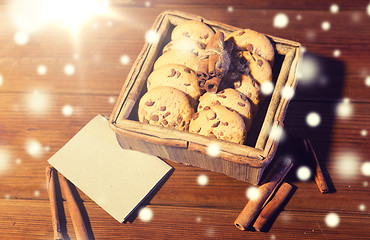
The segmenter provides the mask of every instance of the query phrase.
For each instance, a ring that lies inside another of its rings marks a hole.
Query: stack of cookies
[[[228,62],[227,71],[223,73],[221,82],[216,93],[207,91],[199,85],[199,80],[196,74],[200,60],[210,41],[215,35],[215,31],[211,27],[200,21],[188,20],[178,25],[173,29],[170,42],[164,46],[161,56],[155,61],[152,71],[147,80],[147,91],[140,100],[138,114],[140,122],[146,123],[199,134],[237,143],[243,144],[251,125],[253,117],[257,111],[259,103],[263,98],[260,92],[260,85],[267,81],[272,81],[272,70],[271,65],[274,60],[274,48],[266,36],[248,29],[234,32],[227,36],[224,41],[234,47],[228,53],[231,60]]]

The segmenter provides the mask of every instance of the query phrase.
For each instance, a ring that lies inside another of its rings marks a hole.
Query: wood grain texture
[[[111,7],[118,17],[105,16],[95,17],[82,24],[76,42],[69,30],[57,24],[51,24],[29,35],[29,42],[20,46],[13,41],[17,30],[10,20],[9,1],[0,0],[0,11],[0,104],[0,239],[52,239],[53,232],[44,171],[48,159],[97,114],[110,115],[127,74],[145,42],[145,34],[159,13],[167,9],[180,10],[239,27],[248,27],[264,33],[300,42],[306,48],[305,57],[307,61],[313,59],[319,68],[319,73],[313,77],[311,85],[301,81],[290,104],[284,123],[286,138],[280,145],[277,154],[292,154],[296,164],[285,180],[296,187],[292,197],[266,232],[240,231],[232,224],[247,202],[246,191],[251,185],[217,173],[164,160],[176,169],[166,182],[145,203],[153,212],[153,219],[146,223],[134,214],[128,223],[118,223],[83,193],[78,190],[86,211],[83,216],[88,220],[90,235],[96,239],[312,239],[366,239],[370,234],[368,226],[370,222],[370,192],[368,171],[363,173],[363,164],[369,161],[370,151],[369,145],[370,115],[369,87],[365,80],[370,74],[369,61],[370,39],[369,16],[367,12],[368,1],[336,1],[340,11],[335,14],[330,13],[331,1],[202,1],[185,0],[173,1],[163,0],[151,1],[148,8],[146,1],[117,0],[111,1]],[[320,193],[312,177],[307,181],[300,181],[295,174],[300,166],[310,165],[299,152],[299,141],[304,138],[310,138],[324,172],[328,175],[333,192],[324,195]],[[64,201],[64,226],[70,239],[76,239],[67,205]],[[273,27],[274,16],[279,13],[287,14],[290,23],[284,28]],[[352,111],[348,117],[338,117],[337,106],[347,98]],[[318,127],[308,127],[306,117],[309,112],[318,112],[322,118]],[[336,213],[339,217],[339,226],[329,227],[324,220],[329,213]],[[209,177],[207,186],[199,186],[197,179],[201,174]],[[74,75],[65,75],[64,68],[67,63],[75,67]],[[39,152],[30,151],[29,143],[39,142]],[[43,75],[37,74],[38,65],[45,65],[48,71]],[[71,106],[73,110],[71,115],[62,114],[64,106]],[[323,21],[330,21],[330,29],[325,31],[320,27]],[[130,60],[126,65],[120,62],[121,55],[127,55]],[[338,58],[333,55],[335,49],[341,50]],[[227,12],[228,6],[233,6],[233,12]]]

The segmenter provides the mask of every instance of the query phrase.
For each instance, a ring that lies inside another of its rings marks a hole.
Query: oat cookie
[[[163,86],[154,88],[144,94],[139,103],[139,107],[138,111],[139,121],[145,123],[162,126],[183,131],[187,131],[189,127],[190,120],[194,114],[194,110],[189,101],[185,93],[175,88]]]
[[[214,30],[204,23],[200,21],[194,20],[189,20],[181,23],[174,28],[171,35],[171,39],[173,40],[181,38],[186,38],[190,39],[207,44],[209,40],[214,34]]]
[[[275,53],[274,48],[272,44],[268,38],[263,34],[250,29],[243,29],[245,30],[240,30],[232,32],[226,37],[225,41],[233,41],[238,49],[243,50],[249,51],[258,55],[266,59],[272,67],[274,61]]]
[[[246,133],[245,124],[242,117],[235,111],[231,110],[224,106],[220,105],[214,105],[207,107],[205,107],[200,111],[194,114],[191,120],[189,128],[189,132],[195,133],[206,136],[215,137],[220,139],[237,143],[242,144],[244,143],[246,137]]]
[[[199,64],[199,60],[197,56],[194,53],[183,50],[173,50],[165,53],[158,58],[155,62],[153,67],[153,71],[160,67],[167,64],[178,64],[186,66],[195,71],[197,70]]]
[[[190,68],[183,65],[175,64],[168,64],[160,67],[153,71],[148,77],[147,84],[147,88],[149,91],[153,88],[160,86],[168,86],[176,88],[182,91],[188,95],[194,107],[202,92],[198,85],[198,81],[195,72]]]
[[[240,92],[236,90],[231,88],[227,88],[215,94],[207,92],[200,97],[199,102],[198,108],[198,112],[208,106],[209,107],[213,105],[222,105],[239,113],[242,117],[244,121],[246,126],[246,130],[249,130],[252,122],[252,115],[250,102],[246,96]]]
[[[186,38],[181,38],[179,39],[173,40],[168,43],[163,49],[162,53],[165,53],[172,50],[183,50],[191,52],[198,56],[205,50],[206,46],[206,44],[190,39]]]

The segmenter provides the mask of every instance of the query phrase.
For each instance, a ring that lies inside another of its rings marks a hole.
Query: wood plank
[[[185,239],[203,238],[229,239],[241,238],[264,239],[268,238],[287,239],[307,238],[312,239],[364,239],[360,236],[368,236],[370,232],[367,226],[370,216],[364,213],[337,213],[340,221],[338,227],[328,227],[325,222],[325,217],[329,212],[313,212],[309,213],[301,211],[282,211],[268,232],[264,233],[238,230],[233,224],[239,210],[217,209],[206,207],[201,208],[148,205],[153,214],[151,221],[145,222],[138,218],[126,223],[120,224],[112,218],[94,203],[84,202],[83,204],[88,216],[92,234],[97,239],[168,239],[178,238]],[[0,227],[0,237],[6,239],[17,239],[20,235],[25,239],[44,239],[52,237],[51,219],[48,201],[20,200],[0,200],[0,209],[3,214],[0,217],[2,223]],[[64,203],[67,233],[71,240],[75,238],[67,205]],[[354,230],[358,234],[353,234]]]

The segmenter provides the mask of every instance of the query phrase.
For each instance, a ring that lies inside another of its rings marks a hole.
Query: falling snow
[[[67,75],[73,75],[75,73],[75,69],[74,65],[70,64],[66,64],[64,67],[64,73]]]
[[[158,33],[157,32],[153,30],[150,30],[146,32],[145,37],[146,41],[149,43],[155,43],[159,41],[159,37],[160,37]]]
[[[9,164],[10,156],[8,152],[2,149],[0,149],[0,175],[8,170],[9,166]]]
[[[336,4],[332,4],[330,7],[330,12],[334,14],[338,13],[339,11],[339,6]]]
[[[0,73],[0,86],[4,85],[3,84],[3,77]]]
[[[284,28],[288,26],[289,20],[287,15],[283,13],[279,13],[275,15],[273,22],[273,26],[276,28]]]
[[[34,192],[34,196],[37,197],[41,196],[40,195],[40,191],[36,190]]]
[[[365,129],[361,130],[361,134],[360,132],[361,136],[366,137],[368,133],[367,130],[366,131]]]
[[[151,7],[151,2],[150,1],[147,1],[144,3],[145,7],[149,8],[147,7]]]
[[[38,114],[45,113],[49,106],[50,102],[49,96],[46,94],[40,94],[38,90],[34,90],[32,93],[28,94],[27,93],[26,100],[25,98],[27,108],[31,114]]]
[[[209,180],[208,181],[208,176],[207,176],[203,174],[202,174],[197,177],[197,181],[198,185],[203,186],[207,185]]]
[[[257,187],[253,186],[252,186],[248,188],[247,187],[246,194],[247,199],[252,200],[257,200],[259,197],[260,193]]]
[[[358,176],[359,174],[359,158],[360,158],[357,153],[350,151],[348,151],[338,152],[334,159],[335,167],[336,170],[338,175],[339,175],[343,178],[349,179],[350,178],[354,178]]]
[[[366,210],[366,206],[364,204],[360,204],[358,207],[360,211],[365,211]]]
[[[335,49],[333,52],[333,56],[335,57],[339,57],[341,55],[341,51],[339,49]]]
[[[336,110],[337,116],[341,118],[347,118],[351,116],[353,112],[353,107],[348,98],[345,98],[337,105]]]
[[[65,105],[64,107],[63,105],[62,112],[64,116],[69,116],[73,114],[73,107],[69,105]]]
[[[150,207],[145,207],[139,210],[139,215],[138,215],[141,221],[146,222],[151,221],[153,217],[153,212]]]
[[[312,127],[316,127],[320,125],[321,121],[321,119],[320,115],[316,112],[309,112],[311,113],[307,114],[306,118],[306,122],[308,126]]]
[[[284,129],[280,126],[275,125],[273,126],[272,126],[269,132],[269,136],[276,141],[280,142],[281,141],[285,139],[285,133]]]
[[[296,19],[300,21],[302,18],[302,16],[301,15],[297,15],[296,18]]]
[[[370,76],[367,76],[365,79],[365,85],[369,87],[370,87]]]
[[[218,144],[216,143],[210,143],[207,147],[207,153],[209,156],[216,157],[220,154],[220,148]]]
[[[325,218],[325,222],[328,227],[337,227],[339,225],[340,221],[339,215],[335,213],[331,213],[327,214]]]
[[[331,26],[330,22],[326,21],[324,21],[323,23],[322,21],[321,27],[324,31],[328,31],[331,27]]]
[[[227,12],[231,13],[235,11],[234,10],[233,6],[228,6],[227,8]]]
[[[108,102],[112,104],[115,103],[115,97],[112,96],[108,98]]]
[[[130,62],[130,57],[127,55],[122,55],[120,58],[120,60],[121,64],[126,65],[128,65]]]
[[[370,17],[370,4],[368,4],[367,9],[367,13]]]
[[[316,59],[316,58],[310,55],[305,54],[300,65],[298,70],[298,74],[299,84],[304,84],[304,85],[308,84],[312,84],[317,79],[320,74],[321,68],[319,63]]]
[[[274,88],[274,84],[273,83],[269,81],[266,81],[262,83],[260,88],[262,93],[265,95],[269,95],[273,92]]]
[[[362,164],[361,171],[364,176],[370,176],[370,162],[365,162]]]
[[[24,32],[17,32],[16,34],[15,32],[14,39],[15,43],[19,45],[25,45],[29,40],[28,34]]]
[[[298,168],[296,174],[297,178],[302,181],[306,181],[309,180],[312,174],[310,168],[306,166],[302,166]]]
[[[43,152],[42,151],[42,145],[37,140],[33,139],[29,139],[25,144],[25,148],[28,154],[31,156],[36,158],[41,156]]]
[[[281,91],[281,94],[282,98],[289,100],[292,99],[295,93],[295,91],[292,87],[288,86],[284,86]]]
[[[45,75],[47,72],[47,67],[44,65],[39,65],[37,68],[37,73],[40,75]]]

